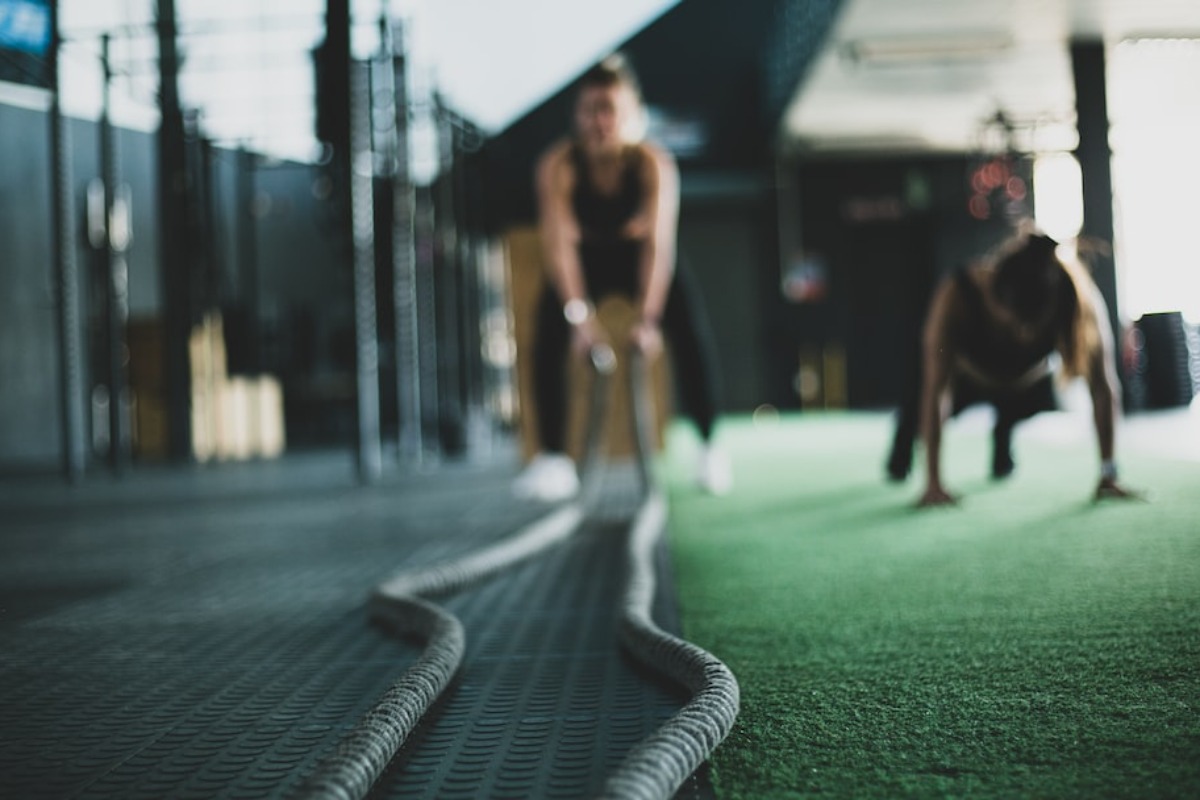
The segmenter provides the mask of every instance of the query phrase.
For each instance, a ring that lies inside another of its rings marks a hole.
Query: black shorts
[[[1043,411],[1058,410],[1060,406],[1055,385],[1054,373],[1048,373],[1027,386],[1011,389],[989,386],[962,375],[956,376],[952,384],[953,413],[957,414],[970,406],[983,403],[993,405],[1000,416],[1016,420],[1025,419]]]

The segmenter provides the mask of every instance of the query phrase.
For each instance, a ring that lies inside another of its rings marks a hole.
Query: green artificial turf
[[[1122,457],[1127,483],[1151,491],[1151,502],[1089,501],[1098,469],[1093,448],[1016,439],[1017,474],[1002,484],[985,479],[990,456],[984,431],[949,427],[945,482],[965,495],[959,507],[916,511],[919,472],[901,487],[884,483],[882,466],[891,425],[885,415],[797,415],[766,426],[735,418],[720,433],[735,462],[734,493],[718,499],[700,494],[688,483],[695,438],[673,428],[662,467],[671,497],[671,538],[684,634],[725,661],[740,680],[742,707],[736,727],[712,758],[718,798],[867,797],[1200,797],[1200,463]]]

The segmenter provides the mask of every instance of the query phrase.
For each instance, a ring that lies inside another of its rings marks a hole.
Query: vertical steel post
[[[372,119],[369,63],[351,64],[351,132],[350,189],[356,346],[358,437],[358,463],[360,479],[367,483],[377,480],[382,471],[375,278],[373,195],[374,161],[371,147]]]
[[[464,413],[465,445],[468,453],[487,443],[488,422],[485,418],[483,392],[481,273],[474,227],[478,221],[473,218],[471,172],[472,162],[468,156],[477,133],[467,120],[458,118],[451,134],[452,149],[456,155],[453,167],[457,254],[461,280],[459,311],[462,368],[461,385],[461,403]]]
[[[455,164],[453,119],[439,94],[434,97],[439,159],[439,172],[434,186],[436,193],[433,198],[434,218],[435,264],[439,299],[438,344],[439,401],[437,410],[444,448],[453,452],[461,446],[464,428],[462,398],[461,273],[461,262],[459,257],[454,178]]]
[[[409,130],[409,101],[403,28],[397,24],[391,37],[393,54],[392,60],[396,156],[393,181],[394,215],[392,230],[393,242],[393,299],[395,314],[395,350],[398,408],[398,454],[401,462],[419,465],[424,455],[424,446],[421,407],[422,389],[419,342],[419,318],[415,242],[415,219],[416,199],[410,171]]]
[[[62,113],[59,62],[62,43],[59,22],[59,0],[50,0],[51,42],[49,52],[49,80],[51,92],[50,124],[53,243],[56,271],[58,340],[60,365],[60,394],[62,437],[62,468],[65,479],[74,482],[83,477],[86,460],[84,394],[77,258],[74,233],[75,212],[72,192],[71,149],[69,127]]]
[[[413,220],[415,307],[418,311],[417,318],[416,344],[420,394],[420,422],[426,432],[432,427],[435,435],[431,437],[422,436],[423,450],[422,459],[436,457],[439,451],[441,393],[439,362],[443,343],[438,340],[438,298],[435,267],[436,221],[432,186],[414,187]]]
[[[157,0],[157,27],[160,63],[160,125],[158,137],[159,224],[160,270],[163,296],[162,311],[164,342],[164,366],[168,435],[168,456],[178,460],[190,460],[192,453],[191,430],[191,383],[189,339],[193,318],[187,199],[189,192],[183,115],[178,90],[179,61],[174,0]]]
[[[249,369],[256,374],[264,370],[261,341],[262,329],[260,315],[257,234],[257,219],[254,209],[256,186],[257,157],[243,146],[237,151],[237,170],[236,231],[240,302],[246,311],[247,333],[246,340],[250,348]]]
[[[123,251],[124,242],[118,242],[114,225],[117,208],[117,197],[119,178],[119,157],[115,133],[111,119],[111,88],[110,37],[106,34],[101,37],[101,56],[103,75],[101,116],[99,122],[99,155],[103,193],[103,241],[100,254],[105,278],[106,368],[109,397],[108,409],[109,423],[109,462],[114,474],[122,474],[128,465],[130,440],[126,398],[127,393],[125,328],[128,312],[127,267]]]
[[[1073,41],[1070,46],[1076,100],[1077,122],[1079,142],[1075,153],[1081,168],[1083,196],[1083,221],[1082,234],[1111,244],[1114,240],[1113,192],[1109,132],[1105,48],[1103,41]],[[1097,253],[1092,264],[1093,276],[1107,304],[1113,328],[1114,341],[1120,341],[1115,261],[1111,254]]]

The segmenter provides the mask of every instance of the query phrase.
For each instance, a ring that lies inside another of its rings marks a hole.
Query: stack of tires
[[[1200,333],[1195,325],[1190,325],[1178,311],[1143,315],[1134,325],[1125,359],[1127,392],[1127,406],[1132,410],[1173,408],[1190,404],[1200,385]]]

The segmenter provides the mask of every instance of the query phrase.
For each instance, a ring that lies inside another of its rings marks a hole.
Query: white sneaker
[[[513,492],[518,498],[537,500],[544,502],[556,502],[568,499],[576,495],[581,487],[574,462],[567,455],[542,453],[533,458],[513,483]]]
[[[726,453],[712,446],[706,446],[702,448],[696,476],[696,481],[698,486],[705,491],[713,495],[724,495],[732,489],[733,479],[731,463]]]

